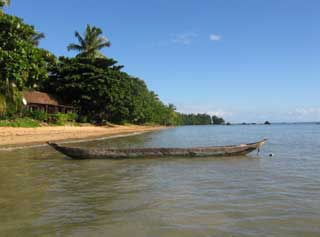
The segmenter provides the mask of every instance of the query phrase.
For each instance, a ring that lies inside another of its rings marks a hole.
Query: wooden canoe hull
[[[242,156],[247,154],[253,151],[258,149],[258,152],[261,147],[267,140],[265,139],[255,143],[227,146],[202,147],[188,148],[148,148],[126,149],[115,149],[93,148],[77,148],[61,146],[57,144],[48,142],[49,145],[57,151],[71,158],[76,159],[123,159],[144,158],[148,158],[175,157],[195,157],[228,156]]]

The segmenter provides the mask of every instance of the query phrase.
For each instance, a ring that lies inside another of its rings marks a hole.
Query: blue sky
[[[37,30],[45,33],[46,37],[39,45],[58,55],[75,55],[65,49],[68,44],[75,41],[74,30],[83,32],[87,23],[101,27],[113,45],[103,51],[106,55],[114,58],[125,66],[125,71],[146,81],[148,87],[156,92],[164,102],[175,104],[180,112],[203,112],[220,115],[232,122],[262,122],[266,120],[275,121],[320,121],[320,66],[320,1],[316,0],[142,0],[133,1],[129,0],[106,1],[100,0],[59,0],[53,1],[33,0],[29,1],[13,0],[6,12],[22,17],[28,23],[35,25]]]

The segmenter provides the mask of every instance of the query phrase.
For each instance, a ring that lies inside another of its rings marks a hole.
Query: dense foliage
[[[16,113],[19,109],[19,103],[21,99],[19,95],[19,91],[25,88],[35,88],[43,80],[48,77],[48,71],[47,69],[48,63],[53,61],[54,57],[48,51],[37,48],[38,39],[44,35],[35,31],[33,26],[25,24],[22,19],[2,13],[0,15],[0,69],[0,92],[6,100],[0,101],[0,109],[4,108],[11,113]],[[0,113],[4,113],[1,110]]]
[[[210,115],[206,114],[179,114],[180,120],[180,124],[183,125],[207,125],[211,124],[211,119]]]
[[[184,114],[178,113],[178,118],[179,116],[178,123],[180,125],[209,125],[213,124],[214,125],[218,125],[225,124],[225,123],[224,119],[216,116],[215,115],[211,117],[210,115],[206,114]]]
[[[121,123],[175,125],[190,125],[219,124],[224,123],[223,119],[205,114],[182,114],[177,112],[173,104],[165,105],[154,92],[149,90],[144,81],[138,78],[131,76],[122,70],[123,66],[117,64],[115,60],[104,56],[100,50],[110,46],[110,41],[102,35],[102,29],[93,26],[87,25],[84,35],[74,32],[79,44],[72,43],[68,45],[68,50],[76,50],[80,53],[74,58],[61,57],[58,59],[49,52],[38,47],[40,39],[44,38],[44,34],[37,32],[33,26],[26,24],[20,18],[3,13],[2,8],[10,4],[10,0],[0,0],[0,113],[0,119],[9,118],[13,121],[17,117],[26,116],[41,121],[55,120],[56,123],[63,123],[76,119],[75,115],[67,115],[59,114],[49,117],[46,113],[38,111],[30,112],[24,110],[22,104],[21,91],[26,89],[30,90],[42,90],[56,95],[67,104],[73,104],[77,109],[78,113],[77,120],[84,122],[91,122],[101,124],[106,122]]]
[[[223,118],[219,117],[214,115],[213,117],[212,115],[212,124],[217,125],[225,124],[225,122]]]
[[[1,67],[0,76],[1,81],[4,86],[10,87],[13,83],[18,89],[22,89],[25,87],[34,87],[42,80],[46,78],[48,74],[47,68],[48,62],[52,62],[54,59],[53,55],[47,51],[36,47],[40,35],[44,35],[35,31],[33,26],[25,24],[22,19],[12,16],[3,13],[0,17],[0,59],[1,57],[0,66]]]
[[[61,57],[56,65],[52,68],[50,77],[43,85],[44,90],[57,95],[68,103],[72,104],[79,109],[80,118],[85,121],[100,123],[107,121],[117,123],[122,123],[127,122],[140,124],[147,123],[154,123],[167,125],[174,124],[175,113],[172,107],[164,105],[158,98],[156,94],[150,91],[142,80],[135,78],[120,70],[123,66],[118,66],[116,61],[112,59],[102,58],[91,58],[83,57],[69,58]]]

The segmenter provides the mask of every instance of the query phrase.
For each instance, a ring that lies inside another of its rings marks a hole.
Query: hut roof
[[[58,101],[52,96],[46,93],[37,91],[25,91],[22,93],[28,104],[38,104],[51,105],[58,106],[60,105]]]

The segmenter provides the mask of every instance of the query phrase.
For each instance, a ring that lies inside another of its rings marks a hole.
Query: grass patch
[[[51,120],[50,122],[56,125],[66,125],[72,123],[76,120],[77,116],[75,113],[65,113],[67,114],[61,113],[57,113],[49,116],[51,117],[50,120]]]
[[[0,120],[0,127],[20,127],[31,128],[38,127],[40,126],[40,122],[32,119],[30,118],[16,118],[18,119],[10,120]]]

